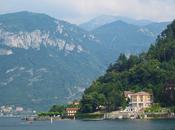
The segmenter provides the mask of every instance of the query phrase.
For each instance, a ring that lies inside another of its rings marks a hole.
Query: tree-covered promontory
[[[127,104],[123,95],[123,92],[128,90],[133,91],[147,91],[153,93],[154,97],[154,102],[158,103],[162,106],[168,107],[175,106],[175,21],[173,21],[172,24],[168,25],[166,30],[163,31],[158,37],[156,43],[149,48],[148,52],[141,53],[140,55],[131,55],[128,57],[124,54],[120,54],[120,55],[114,64],[109,65],[105,75],[100,77],[95,81],[92,84],[89,88],[85,90],[81,100],[81,112],[85,113],[98,111],[101,108],[98,106],[104,106],[109,111],[115,110],[121,107],[125,107]]]

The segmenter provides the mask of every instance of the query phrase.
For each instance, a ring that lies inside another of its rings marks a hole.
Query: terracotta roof
[[[78,108],[66,108],[66,111],[78,111],[80,109]]]

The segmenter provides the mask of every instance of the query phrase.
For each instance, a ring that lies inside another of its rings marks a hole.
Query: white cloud
[[[12,0],[3,0],[5,1],[0,1],[0,13],[12,12],[17,11],[23,10],[27,10],[35,12],[42,12],[58,18],[69,20],[73,22],[77,22],[84,21],[95,16],[103,14],[112,15],[120,15],[127,16],[139,19],[149,19],[159,21],[164,21],[171,20],[175,18],[175,0],[27,0],[13,0],[13,2],[10,1]]]

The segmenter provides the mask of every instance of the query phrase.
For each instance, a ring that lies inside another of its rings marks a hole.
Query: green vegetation
[[[66,106],[64,105],[53,105],[49,111],[50,112],[57,112],[61,114],[61,115],[65,113],[65,110]]]
[[[73,101],[73,103],[69,104],[61,105],[53,105],[48,112],[44,112],[38,113],[38,116],[42,117],[43,116],[55,116],[60,115],[62,117],[66,116],[66,108],[78,108],[81,106],[74,104],[74,103],[75,102],[79,102],[75,100],[75,101]]]
[[[145,112],[155,113],[156,112],[164,112],[162,111],[166,109],[164,109],[160,106],[161,105],[157,103],[155,104],[154,104],[150,107],[145,109]]]
[[[175,113],[175,106],[173,107],[171,107],[170,110],[171,112]]]
[[[104,114],[102,113],[85,113],[83,114],[78,114],[77,113],[76,118],[81,119],[99,119],[104,117]]]
[[[57,112],[40,112],[42,113],[38,113],[39,118],[40,117],[45,116],[43,117],[48,116],[54,116],[61,115],[61,113]]]
[[[100,77],[95,81],[92,84],[89,88],[85,90],[84,94],[81,101],[81,112],[86,113],[98,111],[100,105],[105,107],[107,111],[116,110],[122,106],[124,108],[127,104],[122,93],[127,90],[135,91],[135,92],[144,90],[153,93],[154,97],[154,102],[158,103],[162,106],[167,107],[175,106],[175,92],[172,88],[169,92],[164,88],[168,87],[168,83],[175,80],[175,21],[168,26],[166,30],[161,33],[157,40],[155,45],[151,45],[151,46],[147,53],[143,53],[139,55],[131,55],[128,57],[123,54],[120,55],[115,63],[110,65],[107,70],[105,75]],[[159,111],[159,106],[154,106],[149,110],[154,111]]]
[[[65,110],[67,106],[65,105],[53,105],[48,112],[44,112],[38,113],[39,118],[40,117],[44,116],[42,117],[49,116],[58,116],[56,115],[64,116],[66,114]]]

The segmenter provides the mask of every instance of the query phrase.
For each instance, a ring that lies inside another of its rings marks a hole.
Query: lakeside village
[[[4,106],[0,106],[0,117],[21,117],[25,115],[26,116],[36,115],[36,111],[28,108],[29,109],[26,109],[20,106],[10,105],[2,105]]]
[[[138,92],[124,91],[124,93],[123,94],[128,105],[124,108],[120,108],[115,111],[111,111],[109,112],[105,106],[100,105],[96,108],[97,110],[96,112],[92,113],[83,113],[80,111],[81,107],[81,102],[77,101],[72,102],[67,105],[55,105],[51,108],[49,112],[45,112],[41,113],[34,117],[28,117],[24,119],[27,120],[61,120],[66,119],[64,120],[71,119],[94,120],[116,119],[175,119],[175,108],[163,108],[158,104],[153,102],[154,95],[148,92],[142,91]],[[168,91],[175,92],[175,87],[170,87],[166,90]],[[170,95],[172,94],[171,92]]]
[[[20,106],[10,105],[4,105],[0,107],[0,117],[19,117],[23,119],[29,121],[38,120],[42,121],[43,120],[68,120],[73,119],[90,120],[121,119],[175,119],[175,107],[163,107],[162,108],[160,104],[154,102],[154,96],[151,92],[143,91],[136,92],[132,91],[125,91],[124,90],[123,95],[125,102],[126,103],[124,107],[123,106],[119,107],[114,110],[110,111],[108,105],[103,105],[99,104],[96,108],[95,112],[90,113],[82,112],[81,110],[82,104],[82,100],[78,101],[79,100],[75,100],[65,105],[53,105],[49,111],[47,112],[42,112],[38,113],[34,110],[30,109],[24,109],[24,108]],[[175,84],[173,83],[166,86],[164,90],[168,95],[167,99],[171,98],[174,99],[175,97]]]

